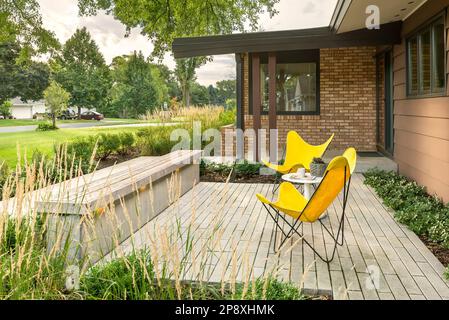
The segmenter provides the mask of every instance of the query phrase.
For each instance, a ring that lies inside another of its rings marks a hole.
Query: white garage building
[[[47,112],[44,100],[34,101],[28,101],[24,102],[18,97],[11,100],[13,106],[11,112],[13,117],[17,119],[32,119],[36,113],[42,114]],[[77,108],[68,108],[76,113],[78,112]],[[81,113],[90,110],[85,108],[81,108]],[[91,111],[97,111],[94,107]]]
[[[19,98],[15,98],[11,100],[13,106],[11,111],[14,118],[19,119],[32,119],[35,113],[45,113],[46,109],[44,100],[34,101],[28,101],[24,102]]]

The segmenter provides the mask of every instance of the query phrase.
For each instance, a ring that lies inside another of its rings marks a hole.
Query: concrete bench
[[[58,184],[41,191],[40,200],[36,202],[36,212],[47,215],[47,237],[49,250],[60,250],[66,242],[70,244],[69,258],[80,259],[87,258],[90,263],[94,263],[100,259],[158,215],[180,197],[199,183],[199,165],[202,151],[178,151],[161,157],[142,157]]]

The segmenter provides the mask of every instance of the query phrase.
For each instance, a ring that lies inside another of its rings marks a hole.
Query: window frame
[[[406,38],[406,96],[410,99],[425,98],[446,96],[447,80],[447,58],[444,59],[444,85],[440,91],[435,91],[434,83],[435,67],[435,60],[436,56],[435,47],[434,26],[443,21],[444,29],[444,55],[447,51],[447,35],[446,14],[446,10],[431,19],[411,33]],[[422,83],[421,78],[422,70],[422,55],[421,57],[422,36],[428,31],[430,31],[430,40],[431,44],[430,51],[430,93],[422,93]],[[411,55],[410,44],[412,40],[416,40],[417,44],[417,92],[412,94],[411,69]]]
[[[301,63],[315,63],[316,67],[316,111],[280,111],[276,110],[276,116],[318,116],[321,114],[320,103],[320,73],[321,69],[320,64],[320,49],[312,49],[310,50],[288,51],[276,52],[276,64]],[[252,75],[252,54],[249,54],[249,115],[254,115],[253,110],[253,97],[252,86],[253,82]],[[260,64],[268,64],[268,53],[260,53]],[[261,110],[261,115],[265,116],[269,115],[269,112]]]

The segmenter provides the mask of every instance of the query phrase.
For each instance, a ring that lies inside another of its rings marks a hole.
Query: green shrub
[[[235,170],[237,177],[242,176],[244,177],[249,176],[255,176],[259,175],[262,165],[258,163],[251,163],[245,160],[245,161],[241,163],[237,163],[235,166]]]
[[[150,255],[145,251],[135,253],[127,257],[116,259],[104,265],[93,266],[86,275],[81,280],[81,287],[83,291],[87,293],[87,299],[93,299],[122,300],[136,300],[145,299],[146,296],[154,293],[155,287],[152,282],[154,278],[154,274],[152,270]]]
[[[75,158],[80,159],[84,162],[89,162],[96,148],[97,142],[96,140],[90,137],[91,138],[85,138],[81,137],[83,138],[78,138],[73,140],[73,141],[67,143],[67,153],[71,155],[77,157]]]
[[[137,138],[137,146],[142,156],[161,156],[170,153],[177,142],[173,141],[170,141],[170,137],[172,130],[176,129],[176,127],[162,127],[150,127],[139,130],[136,134]]]
[[[231,107],[233,108],[228,109],[221,113],[219,117],[220,125],[221,126],[223,126],[233,124],[236,122],[236,115],[237,111],[236,107]]]
[[[44,132],[45,131],[51,131],[58,130],[58,127],[54,126],[53,125],[52,123],[48,122],[42,122],[44,123],[39,123],[37,127],[36,131]]]
[[[115,134],[108,134],[102,133],[92,139],[94,139],[98,142],[97,155],[101,160],[107,159],[110,155],[118,152],[120,148],[121,144],[121,141],[119,135]]]
[[[234,168],[234,173],[236,178],[247,178],[257,176],[260,174],[260,170],[263,165],[256,163],[251,163],[245,160],[244,162],[234,164],[222,164],[210,162],[206,162],[202,160],[200,167],[200,174],[204,175],[208,173],[216,173],[223,176],[228,176]]]
[[[66,156],[68,160],[64,162],[66,162],[70,169],[73,163],[75,171],[81,170],[84,174],[90,173],[94,167],[95,163],[92,161],[96,159],[97,149],[97,142],[96,137],[80,137],[75,139],[64,144],[56,144],[54,148],[55,149],[56,159],[60,153],[62,157]]]
[[[12,105],[13,106],[11,102],[9,101],[5,101],[4,103],[0,105],[0,116],[3,116],[5,120],[11,116]]]
[[[119,136],[120,146],[118,152],[120,155],[124,155],[129,154],[130,151],[133,147],[135,143],[135,135],[132,133],[128,132],[124,132],[117,135]]]
[[[418,235],[425,236],[434,242],[438,243],[449,249],[449,206],[444,204],[441,200],[428,195],[423,187],[393,172],[388,172],[377,170],[370,170],[366,175],[365,183],[374,188],[379,196],[383,199],[384,203],[395,211],[395,216],[398,221],[406,225]]]

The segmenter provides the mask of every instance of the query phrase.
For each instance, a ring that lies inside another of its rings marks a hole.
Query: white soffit
[[[352,0],[346,10],[342,10],[340,17],[341,21],[337,27],[338,33],[342,33],[364,28],[366,27],[366,20],[368,16],[366,12],[368,6],[375,5],[379,7],[380,11],[380,23],[383,24],[405,20],[428,0]]]

